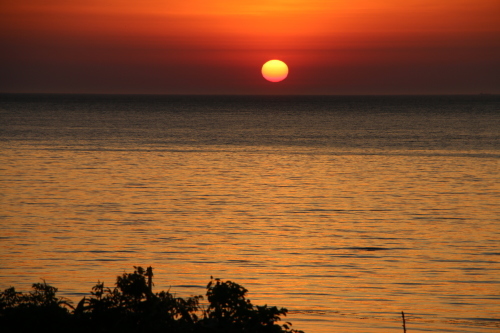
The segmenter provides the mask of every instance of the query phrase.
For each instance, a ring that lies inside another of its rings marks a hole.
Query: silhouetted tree
[[[184,299],[175,297],[167,291],[162,291],[155,294],[152,290],[152,268],[135,267],[134,272],[118,276],[113,289],[104,286],[100,281],[92,288],[91,295],[82,299],[75,309],[66,299],[56,297],[57,289],[44,283],[34,284],[33,291],[26,294],[16,292],[14,288],[9,288],[0,294],[0,326],[5,333],[42,331],[55,332],[109,332],[126,333],[131,332],[208,333],[301,333],[290,328],[290,322],[278,326],[281,316],[286,316],[287,310],[264,306],[254,306],[246,297],[247,290],[234,282],[212,278],[207,287],[208,307],[202,311],[199,303],[203,296],[195,296]],[[201,311],[202,319],[197,315]]]

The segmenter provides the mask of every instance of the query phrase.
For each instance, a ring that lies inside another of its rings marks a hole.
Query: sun
[[[265,63],[262,68],[262,74],[265,79],[271,82],[279,82],[285,79],[288,75],[288,67],[283,61],[274,59],[275,60],[270,60]]]

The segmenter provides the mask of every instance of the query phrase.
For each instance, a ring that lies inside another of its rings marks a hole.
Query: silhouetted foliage
[[[212,327],[216,327],[218,331],[225,332],[288,332],[288,328],[292,324],[288,323],[282,327],[275,323],[280,320],[280,316],[286,316],[287,310],[283,308],[279,309],[275,307],[259,306],[253,306],[250,301],[245,298],[247,289],[233,282],[229,281],[224,282],[219,279],[212,279],[207,286],[207,297],[210,304],[205,312],[205,316],[204,320]]]
[[[0,326],[3,332],[27,332],[40,329],[42,327],[51,327],[55,330],[62,331],[70,327],[72,317],[69,309],[73,309],[68,300],[55,297],[58,289],[44,283],[36,283],[32,285],[33,291],[25,294],[16,291],[14,287],[9,288],[0,294]]]
[[[290,328],[291,324],[287,322],[282,325],[277,324],[287,313],[287,309],[264,306],[254,306],[246,298],[247,290],[234,282],[212,278],[207,287],[208,306],[203,310],[200,304],[201,296],[195,296],[184,299],[175,297],[167,291],[152,293],[152,268],[135,267],[134,272],[118,276],[113,289],[104,286],[100,281],[92,288],[91,295],[82,299],[75,308],[65,299],[56,297],[57,289],[44,283],[34,284],[31,292],[23,294],[10,287],[0,294],[0,326],[3,332],[30,332],[35,331],[68,332],[150,332],[237,333],[304,333]]]

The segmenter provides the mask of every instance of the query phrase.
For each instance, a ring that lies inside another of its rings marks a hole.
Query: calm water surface
[[[99,279],[111,287],[117,274],[133,271],[133,265],[154,266],[156,291],[170,289],[180,297],[202,294],[211,275],[240,283],[248,289],[252,303],[282,306],[291,310],[287,319],[306,332],[402,332],[400,311],[406,311],[408,332],[497,332],[500,328],[500,98],[492,96],[380,97],[289,97],[0,95],[0,216],[0,289],[12,286],[25,291],[42,278],[59,289],[61,295],[78,302]]]

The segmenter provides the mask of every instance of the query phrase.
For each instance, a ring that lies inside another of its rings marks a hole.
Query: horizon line
[[[257,96],[280,97],[348,97],[363,96],[367,97],[371,96],[375,97],[379,97],[416,96],[500,96],[500,93],[483,93],[485,92],[477,93],[395,93],[373,94],[366,93],[352,94],[249,94],[201,93],[108,93],[86,92],[0,92],[0,95],[68,95],[109,96],[198,96],[202,97],[213,96],[230,97],[228,96],[241,97]]]

